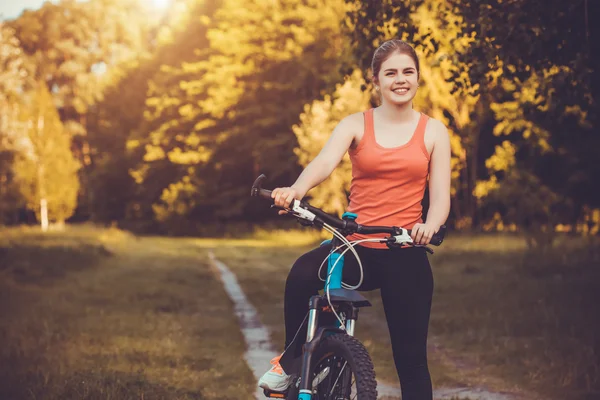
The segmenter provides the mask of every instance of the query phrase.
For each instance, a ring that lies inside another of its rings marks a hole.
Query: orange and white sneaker
[[[281,355],[279,355],[271,360],[270,363],[274,366],[268,371],[259,379],[258,386],[264,389],[273,391],[282,392],[286,390],[290,386],[291,380],[291,376],[286,374],[281,366],[279,362]]]

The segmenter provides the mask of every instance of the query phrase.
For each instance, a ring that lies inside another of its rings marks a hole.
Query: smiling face
[[[403,53],[396,52],[389,57],[381,64],[381,68],[375,80],[375,84],[377,85],[382,96],[382,101],[395,105],[401,105],[410,102],[416,94],[418,86],[418,73],[416,64],[411,56]]]

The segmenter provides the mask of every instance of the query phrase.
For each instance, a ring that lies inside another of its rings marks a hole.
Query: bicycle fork
[[[313,355],[319,344],[328,333],[344,333],[344,330],[334,326],[318,327],[319,314],[325,308],[329,307],[327,300],[324,296],[314,296],[310,298],[306,341],[303,346],[302,365],[298,400],[311,400],[313,393],[313,377],[310,376]],[[340,314],[345,316],[345,333],[349,335],[353,336],[359,309],[351,303],[342,303],[340,306]]]

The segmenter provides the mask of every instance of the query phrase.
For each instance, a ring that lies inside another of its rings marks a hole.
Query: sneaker
[[[279,362],[281,355],[279,355],[271,360],[270,362],[273,366],[270,370],[265,373],[259,380],[258,385],[260,388],[267,389],[273,391],[282,392],[286,390],[290,385],[291,381],[291,376],[286,374],[281,366]]]

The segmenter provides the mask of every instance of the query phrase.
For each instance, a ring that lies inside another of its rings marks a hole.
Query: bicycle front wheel
[[[313,400],[377,400],[376,382],[373,364],[367,351],[363,344],[353,337],[345,334],[335,334],[325,338],[314,353],[311,374],[313,394]]]

